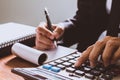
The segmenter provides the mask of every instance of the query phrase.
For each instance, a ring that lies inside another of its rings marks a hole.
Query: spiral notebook
[[[11,23],[1,24],[0,27],[0,57],[7,55],[11,53],[10,51],[11,47],[14,43],[19,42],[24,44],[28,46],[34,46],[35,36],[35,29],[37,28],[30,26],[21,24],[10,22]]]

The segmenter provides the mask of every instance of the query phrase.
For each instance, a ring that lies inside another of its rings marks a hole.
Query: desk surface
[[[10,55],[3,58],[0,58],[0,80],[24,80],[22,77],[15,74],[11,72],[12,67],[13,68],[22,67],[20,68],[25,67],[37,67],[37,65],[35,65],[24,60],[17,57],[13,55]],[[114,79],[112,80],[120,80],[120,76],[119,76]]]
[[[37,65],[35,65],[24,60],[17,57],[13,55],[11,55],[1,58],[0,59],[0,80],[25,80],[23,78],[11,72],[12,67],[13,68],[22,67],[37,67]]]

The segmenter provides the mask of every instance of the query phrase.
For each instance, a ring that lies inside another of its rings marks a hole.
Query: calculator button
[[[58,72],[60,72],[61,69],[57,67],[51,67],[51,71]]]
[[[75,60],[78,60],[79,56],[78,58],[75,58]]]
[[[89,79],[94,79],[96,77],[93,75],[89,74],[85,74],[85,77]]]
[[[69,59],[65,57],[60,60],[64,61],[68,61]]]
[[[73,57],[79,57],[81,55],[77,54],[72,54]]]
[[[85,74],[83,71],[77,70],[76,69],[75,74],[82,76],[86,75]]]
[[[44,69],[49,69],[47,70],[51,69],[52,65],[46,64],[42,66]]]
[[[70,67],[65,69],[67,70],[65,71],[73,73],[75,70],[74,68]]]
[[[73,63],[65,62],[61,64],[64,65],[66,67],[68,67],[72,65],[72,64]]]
[[[56,66],[58,64],[54,62],[50,62],[49,64],[53,66]]]
[[[60,64],[63,63],[63,61],[59,59],[60,60],[57,60],[54,62]]]
[[[71,56],[67,56],[68,59],[74,59],[74,57],[70,55]]]
[[[69,62],[74,64],[76,61],[74,60],[70,60]]]
[[[56,66],[60,68],[62,69],[66,69],[64,68],[66,67],[60,64]]]
[[[90,68],[86,68],[85,66],[84,71],[87,73],[91,71],[91,69]]]

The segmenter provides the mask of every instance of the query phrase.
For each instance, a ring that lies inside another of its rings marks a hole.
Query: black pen
[[[45,8],[44,11],[46,17],[48,29],[52,32],[53,31],[52,26],[51,19],[50,21],[49,14],[47,8]]]
[[[52,25],[49,15],[47,8],[45,8],[44,11],[46,18],[47,22],[47,26],[50,31],[53,32]],[[57,43],[55,38],[54,40],[54,43],[57,48]]]

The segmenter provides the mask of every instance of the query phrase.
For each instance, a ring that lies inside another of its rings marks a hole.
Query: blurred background
[[[77,0],[0,0],[0,24],[10,22],[14,22],[18,23],[25,24],[33,26],[37,26],[41,21],[46,21],[45,18],[44,12],[44,8],[47,7],[50,14],[50,16],[52,23],[58,23],[74,16],[77,9]]]

